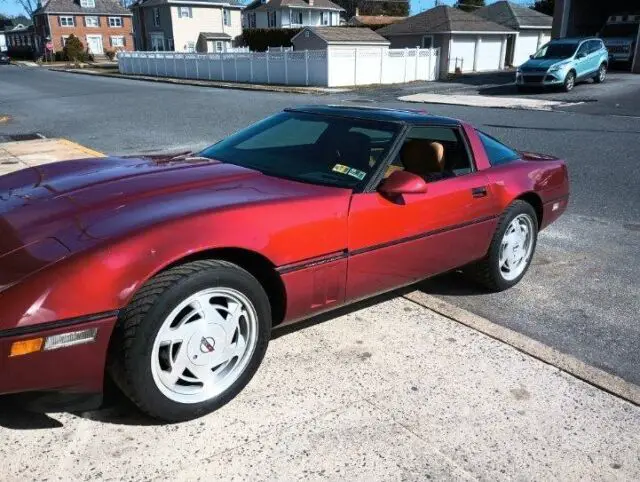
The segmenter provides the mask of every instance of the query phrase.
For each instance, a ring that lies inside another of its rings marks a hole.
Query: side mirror
[[[528,58],[533,59],[534,57],[534,55],[532,54],[528,56],[530,57]]]
[[[405,171],[398,170],[394,172],[386,179],[381,184],[378,190],[380,193],[389,197],[393,197],[405,194],[412,194],[427,193],[427,184],[423,178],[415,174]]]

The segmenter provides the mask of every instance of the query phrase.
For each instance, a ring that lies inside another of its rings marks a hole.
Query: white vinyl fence
[[[399,83],[421,80],[436,80],[439,69],[439,49],[414,49],[394,50],[375,48],[357,47],[337,50],[215,53],[200,54],[169,52],[123,52],[118,55],[119,73],[128,74],[177,78],[301,86],[342,86]]]

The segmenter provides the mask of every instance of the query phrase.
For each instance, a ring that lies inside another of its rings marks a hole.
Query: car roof
[[[573,44],[581,42],[588,40],[600,40],[599,38],[595,37],[581,37],[579,38],[569,38],[555,39],[550,41],[550,43],[558,44],[561,43]]]
[[[408,109],[396,109],[377,107],[364,106],[326,105],[303,105],[285,109],[285,111],[302,112],[316,114],[338,116],[347,118],[393,122],[402,122],[416,124],[430,124],[459,126],[461,121],[448,117],[431,115],[424,111]]]

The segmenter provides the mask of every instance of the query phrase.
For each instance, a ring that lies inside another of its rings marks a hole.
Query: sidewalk
[[[102,153],[87,148],[66,139],[36,139],[38,140],[7,142],[5,143],[0,143],[0,175],[7,174],[16,170],[63,160],[78,159],[93,157],[104,157]]]
[[[276,338],[271,343],[264,364],[248,387],[223,409],[204,418],[179,425],[152,425],[126,404],[78,415],[54,414],[44,430],[14,430],[0,427],[2,473],[12,475],[5,480],[52,478],[75,480],[87,477],[140,480],[300,480],[413,480],[438,479],[638,480],[640,476],[639,445],[640,408],[582,382],[511,347],[428,310],[400,296]],[[2,406],[0,424],[38,428],[37,418]]]

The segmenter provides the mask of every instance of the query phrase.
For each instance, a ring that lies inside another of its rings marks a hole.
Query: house
[[[387,49],[390,43],[389,41],[372,30],[368,28],[326,27],[306,27],[294,36],[291,40],[295,50],[334,50],[341,49],[345,47],[378,47]]]
[[[4,33],[7,50],[17,50],[30,52],[29,55],[40,51],[40,40],[36,34],[35,35],[34,26],[29,22],[15,24],[11,27],[6,27]]]
[[[50,41],[53,51],[59,51],[63,49],[67,39],[72,34],[80,40],[85,48],[95,55],[102,55],[107,50],[133,50],[132,23],[132,14],[116,0],[45,0],[33,15],[35,34],[38,41],[38,53],[43,53],[46,46]]]
[[[517,34],[512,29],[458,9],[446,6],[439,6],[407,18],[401,22],[384,27],[375,31],[391,41],[391,48],[413,48],[418,47],[427,48],[436,47],[441,49],[440,75],[444,76],[449,72],[469,72],[498,70],[504,68],[508,36]]]
[[[408,17],[397,16],[375,15],[356,15],[351,17],[347,23],[348,26],[357,27],[367,27],[374,30],[388,25],[398,23],[403,21]]]
[[[241,3],[237,0],[139,0],[130,7],[133,12],[136,49],[146,51],[213,52],[227,50],[233,46],[242,33]]]
[[[516,5],[508,1],[502,0],[479,9],[473,13],[483,18],[508,27],[516,31],[517,35],[508,37],[506,57],[506,65],[518,66],[527,61],[530,55],[534,54],[540,47],[551,39],[552,17],[523,6]]]
[[[3,52],[7,50],[6,37],[4,29],[2,30],[0,30],[0,52]]]
[[[244,28],[300,28],[306,26],[340,26],[340,14],[344,9],[328,0],[253,0],[243,11]]]

